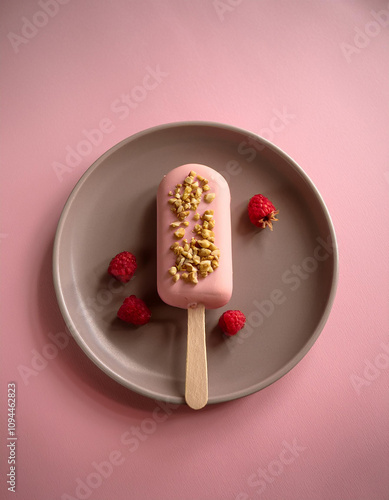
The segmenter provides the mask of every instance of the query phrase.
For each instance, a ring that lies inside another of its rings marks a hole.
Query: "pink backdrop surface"
[[[389,496],[388,376],[389,372],[388,256],[389,148],[389,3],[381,1],[254,0],[144,1],[7,0],[1,3],[1,208],[0,231],[1,271],[1,472],[0,497],[24,500],[108,499],[185,500],[387,500]],[[248,397],[195,412],[184,406],[167,407],[123,388],[100,371],[72,340],[56,354],[46,346],[65,326],[55,299],[51,270],[52,243],[61,210],[75,183],[96,158],[120,140],[154,125],[185,120],[208,120],[242,127],[273,141],[297,161],[316,184],[331,213],[338,239],[340,263],[338,291],[330,317],[316,344],[293,370],[267,389]],[[11,452],[7,431],[7,383],[17,385],[16,430],[16,494],[7,490],[8,457]],[[85,131],[103,127],[101,139],[75,164],[66,163],[67,152],[85,139]],[[138,102],[122,103],[125,95],[136,96],[137,88],[152,71],[157,84]],[[281,113],[283,126],[273,119]],[[53,358],[42,362],[42,355]]]

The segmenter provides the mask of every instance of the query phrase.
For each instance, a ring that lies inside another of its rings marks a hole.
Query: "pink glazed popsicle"
[[[211,168],[201,164],[186,164],[171,170],[160,183],[157,196],[157,286],[160,297],[166,304],[188,310],[188,336],[185,397],[188,404],[193,408],[199,409],[207,403],[208,394],[204,319],[205,309],[215,309],[223,306],[230,300],[232,292],[232,269],[230,191],[227,183],[223,176]]]

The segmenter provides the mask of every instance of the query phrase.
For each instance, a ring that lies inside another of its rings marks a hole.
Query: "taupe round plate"
[[[165,305],[159,298],[156,289],[156,190],[163,175],[181,164],[192,163],[206,164],[222,173],[230,185],[232,200],[231,204],[234,282],[232,299],[223,309],[206,311],[206,320],[209,384],[209,403],[228,401],[258,391],[279,379],[301,360],[320,334],[328,317],[336,291],[338,259],[334,229],[324,202],[310,179],[292,159],[271,143],[247,131],[222,124],[203,122],[186,122],[160,126],[144,131],[126,139],[109,150],[88,169],[74,188],[65,206],[59,222],[54,246],[53,267],[55,288],[60,308],[68,327],[81,348],[104,372],[128,388],[150,397],[176,403],[184,403],[187,311]],[[266,195],[279,210],[279,221],[274,223],[274,231],[258,229],[249,222],[246,209],[250,197],[258,193]],[[133,294],[144,299],[152,311],[150,324],[136,328],[116,318],[116,314],[125,297]],[[135,277],[126,285],[121,285],[108,275],[107,268],[112,257],[126,249],[137,256],[138,266]],[[241,309],[247,317],[246,327],[235,337],[226,338],[217,327],[218,318],[226,309]]]

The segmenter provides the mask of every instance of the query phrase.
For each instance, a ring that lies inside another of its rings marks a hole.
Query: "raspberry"
[[[144,301],[138,298],[134,295],[130,295],[132,296],[126,298],[118,311],[117,316],[124,321],[131,323],[135,325],[143,325],[149,322],[151,315],[151,313],[149,309],[146,305]]]
[[[229,310],[224,312],[219,319],[219,325],[220,327],[226,335],[231,336],[235,335],[239,331],[244,327],[246,319],[245,315],[239,310]]]
[[[108,273],[114,277],[119,281],[123,283],[129,282],[133,276],[137,267],[136,259],[134,255],[129,252],[125,251],[120,253],[113,258],[110,263],[108,269]]]
[[[262,228],[270,227],[270,230],[273,230],[273,226],[272,222],[278,220],[275,216],[280,212],[275,209],[274,205],[264,196],[261,194],[255,194],[250,200],[248,206],[248,214],[251,222],[256,226]]]

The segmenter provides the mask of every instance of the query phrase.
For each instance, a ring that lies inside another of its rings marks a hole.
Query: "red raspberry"
[[[278,220],[275,216],[280,212],[275,209],[274,205],[264,196],[261,194],[255,194],[250,200],[248,206],[248,214],[251,222],[256,226],[262,228],[270,227],[270,230],[273,230],[272,222]]]
[[[129,252],[125,251],[120,253],[113,258],[110,263],[108,269],[108,273],[115,277],[119,282],[125,283],[129,282],[133,276],[137,267],[136,259],[134,255]]]
[[[146,305],[144,301],[138,298],[134,295],[130,295],[132,296],[126,298],[118,311],[117,316],[124,321],[131,323],[135,325],[143,325],[149,322],[151,315],[151,313],[149,309]]]
[[[220,327],[226,335],[231,336],[235,335],[239,331],[244,327],[246,319],[245,315],[239,310],[229,310],[224,312],[219,319],[219,325]]]

